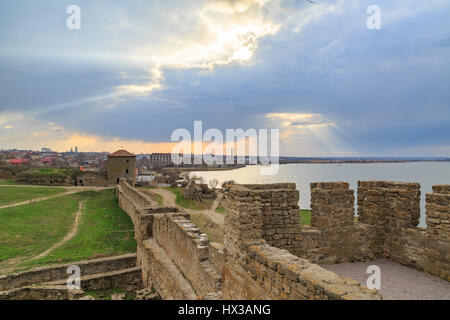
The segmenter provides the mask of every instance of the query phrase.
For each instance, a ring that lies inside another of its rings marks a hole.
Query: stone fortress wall
[[[222,293],[222,299],[365,299],[369,300],[382,298],[376,292],[360,286],[358,282],[340,277],[305,258],[292,254],[299,240],[298,235],[299,224],[298,217],[298,199],[299,193],[295,188],[295,184],[271,184],[266,185],[232,185],[224,190],[226,206],[224,262],[222,273],[223,288]]]
[[[450,281],[450,185],[433,186],[433,193],[426,195],[426,228],[417,227],[420,216],[420,185],[416,183],[407,183],[383,181],[358,181],[358,222],[354,222],[353,207],[354,202],[353,191],[349,189],[347,183],[311,183],[312,213],[312,229],[318,229],[321,235],[315,243],[320,255],[310,254],[307,246],[299,251],[294,250],[297,254],[309,256],[313,261],[330,263],[358,261],[368,261],[381,257],[385,257],[404,265],[416,268]]]
[[[98,290],[121,289],[128,292],[131,292],[142,288],[142,272],[140,268],[136,266],[137,254],[127,254],[124,255],[94,259],[50,266],[39,267],[34,269],[0,276],[0,300],[77,300],[83,297],[88,290]],[[80,268],[81,277],[80,282],[81,290],[72,290],[67,288],[68,267],[76,265]]]
[[[169,257],[190,283],[196,293],[200,296],[204,296],[209,293],[215,293],[221,290],[221,276],[209,256],[209,242],[207,236],[198,229],[195,224],[191,223],[188,216],[173,214],[158,214],[154,215],[153,230],[153,237],[167,253]]]
[[[144,286],[155,288],[163,299],[195,299],[209,295],[217,296],[221,288],[221,279],[219,269],[222,263],[222,247],[218,244],[210,244],[206,236],[194,224],[190,222],[188,214],[179,212],[177,208],[165,207],[158,207],[157,203],[122,179],[116,189],[120,205],[128,214],[133,221],[137,243],[137,260],[138,266],[142,267],[142,275]]]
[[[120,206],[129,214],[134,223],[138,249],[138,263],[141,268],[144,287],[154,287],[163,299],[381,299],[379,294],[362,286],[354,280],[342,278],[318,265],[341,262],[370,261],[379,257],[385,257],[450,280],[450,221],[450,185],[433,186],[433,193],[427,195],[427,229],[417,228],[420,211],[420,188],[419,184],[378,181],[360,181],[358,185],[358,222],[354,216],[354,193],[345,182],[311,183],[311,226],[300,226],[298,202],[299,193],[291,183],[259,185],[231,185],[224,188],[224,205],[226,209],[224,245],[209,242],[207,238],[189,219],[189,215],[174,208],[158,207],[155,202],[122,180],[117,189]]]
[[[416,268],[450,281],[450,185],[441,185],[433,186],[433,192],[426,195],[426,228],[418,228],[420,213],[420,185],[416,183],[402,183],[378,181],[372,182],[364,182],[360,181],[358,185],[358,210],[361,221],[375,226],[375,231],[378,246],[375,250],[377,256],[384,256],[399,263]]]

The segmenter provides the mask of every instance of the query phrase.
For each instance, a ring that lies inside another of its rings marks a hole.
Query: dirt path
[[[98,190],[115,188],[113,186],[107,187],[84,186],[78,186],[52,185],[35,185],[21,184],[17,184],[15,185],[0,185],[0,188],[12,187],[16,188],[17,187],[36,188],[51,188],[55,189],[59,188],[70,189],[82,189],[89,190],[93,189]]]
[[[85,204],[87,200],[83,200],[79,202],[79,206],[72,228],[68,234],[59,242],[54,245],[42,253],[28,260],[30,261],[39,259],[44,257],[48,255],[50,252],[66,243],[70,240],[77,234],[78,228],[85,206]]]
[[[92,190],[98,191],[99,190],[106,189],[106,186],[105,188],[101,187],[78,187],[74,188],[67,188],[68,190],[69,191],[65,192],[45,197],[42,197],[14,203],[6,205],[0,206],[0,209],[19,206],[38,202],[55,198],[63,196],[81,192],[83,191]]]
[[[223,197],[223,193],[221,192],[220,192],[216,199],[214,201],[210,209],[210,210],[215,212],[215,211],[220,204],[221,201]]]
[[[162,196],[163,198],[163,206],[174,207],[178,207],[175,203],[176,198],[175,193],[174,195],[171,191],[161,188],[157,188],[159,189],[152,189],[148,191],[153,192]]]
[[[194,210],[185,208],[178,206],[175,202],[176,197],[171,191],[160,188],[156,189],[151,189],[151,191],[160,195],[163,197],[163,206],[177,207],[181,211],[192,214],[203,214],[210,218],[214,222],[219,225],[223,227],[224,225],[224,215],[215,212],[215,210],[219,204],[221,199],[221,195],[214,201],[210,209],[206,210]]]
[[[84,206],[87,200],[83,200],[79,202],[78,210],[76,213],[75,220],[72,226],[72,228],[66,236],[60,241],[45,251],[38,255],[30,258],[18,257],[7,260],[2,262],[0,269],[1,270],[0,274],[5,274],[15,270],[19,264],[39,259],[44,257],[51,253],[55,249],[61,246],[69,241],[76,235],[78,231],[78,227],[85,207]]]
[[[36,185],[18,184],[13,184],[9,185],[0,185],[0,187],[21,187],[42,188],[46,188],[44,187],[53,188],[69,188],[66,186],[58,186],[40,185]]]

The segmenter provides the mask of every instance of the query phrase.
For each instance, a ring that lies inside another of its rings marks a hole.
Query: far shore
[[[450,159],[440,160],[430,160],[432,159],[424,160],[375,160],[377,159],[371,160],[328,160],[324,159],[326,160],[297,160],[299,161],[291,160],[280,160],[280,164],[294,164],[298,163],[309,164],[321,164],[336,163],[340,164],[345,163],[401,163],[424,162],[450,162]]]
[[[405,160],[399,159],[395,160],[375,159],[348,160],[344,159],[328,159],[306,160],[280,160],[279,165],[292,164],[362,164],[385,163],[405,163],[428,162],[450,162],[450,158],[448,159],[443,159],[435,160],[431,159],[415,160]],[[163,170],[176,170],[184,172],[211,171],[224,171],[233,170],[241,168],[248,166],[252,166],[254,164],[248,164],[244,165],[239,165],[223,167],[167,167]]]

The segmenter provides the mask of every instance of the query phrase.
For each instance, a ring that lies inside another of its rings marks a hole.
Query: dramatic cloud
[[[83,132],[76,132],[62,127],[53,122],[46,122],[15,114],[9,114],[10,119],[17,119],[11,120],[14,125],[7,125],[0,129],[0,145],[11,148],[15,147],[19,142],[23,148],[35,149],[39,146],[44,147],[50,147],[54,150],[67,151],[72,147],[77,146],[79,151],[108,151],[126,148],[132,152],[140,153],[143,150],[151,150],[154,152],[170,152],[175,144],[168,143],[152,143],[147,141],[122,139],[119,137],[108,138]],[[12,141],[6,130],[14,130],[14,138]]]
[[[316,127],[322,127],[333,126],[334,124],[326,119],[320,114],[308,114],[286,113],[270,113],[265,116],[271,120],[280,121],[283,127],[295,127],[299,128]]]
[[[207,128],[279,128],[281,135],[281,153],[285,155],[444,155],[449,156],[450,126],[449,100],[450,66],[450,3],[444,0],[414,1],[318,0],[316,4],[301,0],[255,0],[135,1],[105,0],[79,2],[82,14],[81,31],[71,31],[66,28],[66,8],[73,2],[44,0],[37,2],[18,0],[0,4],[0,147],[38,148],[46,146],[65,151],[75,144],[86,149],[112,151],[119,145],[137,152],[154,152],[167,149],[172,130],[179,128],[193,129],[193,120],[202,120]],[[381,7],[382,29],[370,31],[366,28],[367,7],[373,3]]]
[[[306,156],[353,156],[358,154],[346,143],[346,138],[342,130],[337,127],[335,123],[325,118],[322,114],[290,113],[270,113],[265,116],[276,124],[276,127],[279,127],[281,132],[280,134],[282,146],[284,150],[290,150],[291,154]]]

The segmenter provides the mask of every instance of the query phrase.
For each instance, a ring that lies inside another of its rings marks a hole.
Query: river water
[[[407,182],[418,182],[421,186],[421,216],[419,226],[425,227],[425,194],[432,192],[432,186],[439,184],[450,184],[450,162],[410,162],[408,163],[375,163],[365,164],[361,163],[337,164],[289,164],[281,165],[277,174],[272,176],[261,175],[259,166],[249,166],[233,170],[223,171],[202,171],[192,172],[191,175],[202,177],[207,181],[217,178],[220,184],[225,181],[229,180],[233,180],[237,183],[248,183],[253,184],[287,182],[295,182],[300,193],[300,197],[299,204],[302,209],[306,209],[310,208],[310,189],[309,184],[312,182],[323,182],[344,181],[350,183],[350,188],[355,190],[355,199],[357,199],[357,180],[385,180]]]

